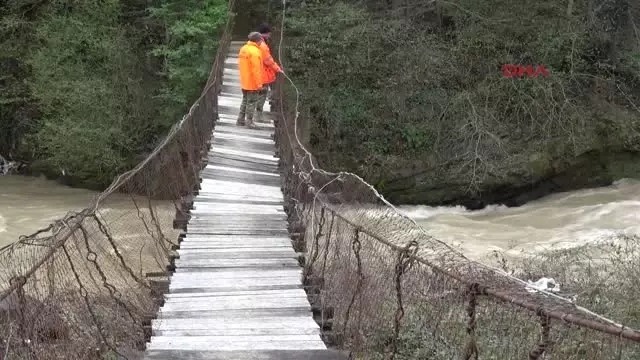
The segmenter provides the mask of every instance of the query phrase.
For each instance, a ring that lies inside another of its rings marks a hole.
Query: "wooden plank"
[[[249,350],[235,351],[200,351],[178,350],[155,350],[147,352],[147,359],[152,360],[348,360],[349,356],[335,350],[324,349],[320,350],[259,350],[253,351]]]
[[[169,337],[161,336],[152,338],[148,346],[148,350],[161,350],[159,349],[174,350],[184,349],[187,350],[210,350],[222,351],[245,350],[289,350],[312,349],[326,349],[326,347],[320,338],[316,335],[302,335],[270,336],[266,335],[264,336],[183,336]]]
[[[275,161],[268,159],[251,158],[240,154],[234,154],[218,152],[210,151],[208,154],[208,161],[212,162],[217,159],[222,161],[227,160],[231,160],[238,161],[250,164],[254,164],[259,166],[277,168],[278,164],[276,159],[274,158]]]
[[[202,179],[201,188],[198,200],[207,201],[205,200],[218,198],[222,195],[228,197],[240,197],[244,200],[269,200],[274,201],[272,200],[284,201],[282,195],[278,194],[276,188],[272,187],[253,185],[251,187],[245,186],[238,186],[231,188],[209,183],[210,182],[222,182],[222,180],[206,179]],[[252,193],[251,190],[258,191],[264,191],[260,193]]]
[[[221,109],[218,114],[218,118],[230,121],[236,120],[237,115],[240,109],[230,107],[225,110]],[[281,115],[277,112],[263,111],[263,116],[265,120],[269,120],[267,124],[261,123],[265,126],[264,129],[268,129],[274,131],[275,127],[273,123],[270,122],[277,118]],[[229,101],[240,101],[238,97],[229,97]],[[229,87],[233,87],[231,84]]]
[[[228,181],[232,181],[238,185],[236,186],[255,185],[262,185],[279,186],[282,184],[280,178],[274,178],[269,174],[268,176],[256,174],[247,174],[225,171],[213,171],[205,169],[201,173],[201,178],[206,179]]]
[[[238,230],[241,229],[248,229],[255,230],[261,228],[271,230],[285,230],[287,226],[287,222],[282,220],[268,219],[253,222],[249,225],[243,225],[242,221],[234,218],[230,219],[218,219],[214,218],[208,219],[206,217],[189,222],[188,229],[199,229],[203,228],[210,229],[224,230],[225,228]]]
[[[222,296],[237,295],[270,294],[275,294],[284,296],[288,296],[290,294],[306,294],[302,288],[297,288],[295,289],[287,289],[265,290],[252,290],[230,291],[207,292],[187,293],[169,293],[164,295],[164,298],[178,298],[188,296],[188,297],[211,296]],[[241,316],[236,319],[243,319],[248,318],[245,316]],[[215,271],[208,274],[216,275]],[[302,318],[307,319],[307,316],[302,316]],[[299,314],[296,318],[301,317]]]
[[[229,222],[233,223],[240,222],[245,222],[249,223],[254,222],[277,222],[286,226],[286,216],[282,212],[277,214],[214,214],[200,215],[192,214],[190,221],[198,221],[217,222],[224,223]],[[248,206],[263,206],[266,208],[278,209],[282,207],[278,205],[267,205],[265,204],[251,205],[239,203],[224,203],[211,202],[200,204],[203,208],[214,208],[220,206],[228,208],[233,208],[237,206],[243,207]]]
[[[182,287],[171,289],[171,293],[180,294],[191,294],[207,292],[218,292],[241,291],[249,291],[268,290],[272,291],[277,290],[304,289],[304,287],[300,284],[289,284],[279,285],[259,284],[259,285],[228,287]],[[197,271],[190,272],[186,271],[181,271],[184,273],[197,273]],[[308,307],[303,307],[305,311],[310,311]],[[168,289],[163,293],[169,293],[169,289]],[[206,271],[212,271],[212,269],[206,269]],[[188,268],[181,268],[184,270],[188,270]]]
[[[281,217],[286,215],[285,211],[282,205],[277,203],[261,202],[252,202],[248,201],[243,203],[229,202],[221,202],[201,203],[190,211],[191,216],[199,216],[198,220],[191,222],[192,225],[230,225],[228,226],[240,225],[244,222],[249,223],[248,227],[256,225],[268,225],[268,224],[287,227],[287,222]],[[252,219],[262,215],[266,218],[252,221]],[[247,216],[248,220],[242,220],[243,214]],[[255,206],[255,210],[250,208]],[[223,217],[227,214],[228,218]]]
[[[233,309],[237,310],[246,309],[275,308],[282,308],[297,307],[310,306],[306,297],[304,298],[273,298],[247,299],[239,297],[213,297],[209,298],[198,298],[196,299],[188,298],[183,301],[175,301],[175,299],[167,300],[160,310],[161,313],[176,311],[190,311],[213,310],[228,310]]]
[[[236,126],[237,114],[237,110],[231,109],[227,109],[225,113],[225,108],[220,110],[219,118],[216,122],[216,124],[221,124],[225,123],[229,125]],[[255,122],[256,128],[251,130],[258,131],[267,131],[272,133],[276,130],[272,123],[259,122]],[[273,120],[272,116],[266,114],[262,114],[265,120]]]
[[[306,307],[290,308],[254,309],[228,310],[209,310],[196,312],[190,311],[186,311],[170,312],[158,315],[157,319],[163,320],[176,319],[198,318],[207,319],[219,319],[245,317],[246,318],[278,317],[301,316],[305,316],[312,317],[312,312],[310,308],[305,306]],[[176,293],[188,293],[188,290],[182,290]]]
[[[291,246],[292,243],[290,239],[260,239],[257,237],[251,240],[247,240],[243,242],[228,240],[216,241],[218,240],[208,240],[205,238],[194,238],[185,239],[180,245],[182,249],[187,249],[191,247],[196,248],[214,248],[218,247],[233,248],[258,247],[270,247]],[[204,236],[218,236],[216,235],[201,235]]]
[[[283,185],[283,184],[280,178],[275,178],[270,174],[266,175],[256,174],[249,174],[222,170],[214,171],[204,169],[201,173],[201,178],[203,179],[227,181],[232,181],[238,185],[236,186],[257,185],[264,185],[278,187]]]
[[[225,243],[246,244],[250,243],[259,244],[265,243],[271,241],[275,242],[280,241],[286,242],[291,240],[286,236],[257,236],[225,235],[192,235],[186,234],[186,235],[183,241],[198,242],[205,242],[213,244],[218,243]]]
[[[245,151],[250,151],[263,152],[271,154],[276,150],[273,140],[262,137],[253,137],[249,136],[241,137],[237,133],[228,135],[218,133],[217,135],[215,132],[211,143],[214,146],[218,146],[241,149]]]
[[[275,194],[266,194],[234,193],[224,193],[223,189],[216,190],[209,186],[208,185],[206,192],[200,191],[198,198],[194,200],[194,204],[207,205],[213,205],[218,202],[228,204],[228,203],[233,204],[235,199],[239,205],[241,204],[253,201],[258,202],[268,202],[275,203],[274,206],[284,202],[284,198]],[[267,206],[272,204],[263,204]]]
[[[225,92],[237,92],[241,90],[240,87],[236,86],[228,85],[229,84],[224,84],[221,86],[221,90]]]
[[[215,124],[215,129],[213,135],[224,133],[225,134],[248,136],[265,140],[272,139],[276,129],[260,127],[253,128],[249,128],[245,126],[240,126],[235,123],[235,121],[228,120],[224,121],[217,120]],[[256,125],[265,124],[264,122],[256,122]],[[274,145],[274,151],[276,148]]]
[[[236,204],[230,203],[228,204],[217,204],[218,206],[200,206],[196,209],[191,210],[191,214],[203,216],[208,214],[213,215],[222,215],[226,214],[233,215],[245,214],[250,215],[256,215],[260,214],[271,215],[283,214],[285,210],[278,206],[247,204]]]
[[[240,226],[244,226],[248,228],[259,226],[277,226],[281,228],[287,228],[287,223],[284,219],[267,218],[260,220],[250,221],[252,220],[246,220],[248,225],[242,225],[243,220],[240,217],[241,213],[238,214],[231,214],[231,218],[220,217],[221,214],[211,214],[210,218],[206,215],[202,215],[197,219],[193,219],[189,221],[189,226],[229,226],[233,227]],[[274,215],[278,216],[284,212],[276,211]],[[241,204],[244,205],[249,205],[262,206],[258,204]],[[208,209],[214,209],[214,207],[208,207]],[[218,203],[218,205],[228,205],[224,204]],[[258,214],[253,214],[253,216],[260,215]],[[273,215],[267,214],[266,216],[271,216]]]
[[[230,109],[227,111],[219,111],[219,118],[225,118],[235,120],[235,116],[237,116],[239,109]],[[264,111],[263,115],[270,120],[272,120],[280,116],[280,114],[276,112]],[[230,103],[234,101],[239,101],[237,97],[232,96],[227,98],[229,102],[230,106],[234,106]],[[273,124],[266,124],[270,129],[274,129]],[[230,83],[229,88],[235,87],[236,86]]]
[[[232,328],[220,329],[191,329],[169,330],[152,330],[153,336],[175,337],[178,336],[253,336],[276,335],[321,335],[320,328],[303,328],[278,327],[274,328],[261,328],[239,329]]]
[[[264,196],[259,196],[262,194],[230,194],[222,193],[222,191],[217,192],[213,191],[208,191],[203,193],[202,190],[198,197],[194,201],[194,205],[200,203],[213,203],[217,202],[228,203],[232,203],[235,201],[238,203],[251,202],[249,201],[262,202],[270,202],[279,204],[284,202],[284,198],[280,195]]]
[[[242,247],[216,248],[202,249],[204,248],[196,249],[186,249],[182,248],[177,250],[177,251],[180,256],[184,255],[209,254],[217,254],[230,253],[234,254],[247,253],[255,253],[253,254],[262,253],[290,253],[295,254],[295,251],[290,246],[283,249],[278,247],[266,247],[261,244],[259,245],[255,245],[251,247]]]
[[[282,205],[258,204],[230,203],[208,202],[210,203],[199,203],[199,210],[203,210],[221,208],[232,210],[242,210],[253,207],[260,209],[276,210],[276,213],[258,214],[211,213],[205,214],[199,214],[193,211],[194,209],[190,211],[192,216],[189,220],[195,222],[218,223],[267,223],[276,223],[280,225],[287,226],[286,217]]]
[[[220,95],[222,96],[229,97],[234,97],[239,98],[241,99],[243,95],[240,93],[232,93],[224,91],[222,91]]]
[[[226,241],[237,242],[245,241],[278,240],[287,240],[291,238],[288,236],[284,236],[280,235],[270,236],[263,235],[255,236],[233,235],[196,235],[184,234],[185,239],[200,241],[217,241],[222,242]]]
[[[262,269],[250,271],[240,271],[230,268],[226,270],[215,272],[209,272],[187,273],[182,274],[174,273],[169,284],[170,287],[175,286],[176,288],[185,287],[185,285],[195,284],[200,282],[213,287],[218,287],[218,285],[226,285],[235,281],[239,283],[253,284],[265,279],[270,279],[274,280],[273,286],[284,283],[289,284],[289,281],[298,281],[302,280],[302,274],[299,267],[298,268],[266,270]],[[270,276],[264,276],[267,272]]]
[[[241,84],[238,77],[236,77],[234,78],[233,76],[225,79],[224,84],[235,87],[241,87]],[[222,103],[224,103],[225,98],[221,96],[219,96],[219,104]]]
[[[239,197],[228,196],[232,199],[226,199],[222,198],[218,199],[212,199],[209,203],[213,202],[227,204],[234,204],[232,203],[241,204],[271,205],[278,206],[284,206],[284,201],[280,201],[274,200],[273,201],[267,200],[262,200],[250,199],[244,200]],[[205,202],[206,198],[199,202]],[[196,209],[196,205],[194,205],[192,209]]]
[[[282,199],[279,187],[271,186],[254,185],[248,186],[239,186],[235,183],[222,180],[202,179],[201,188],[200,192],[204,198],[213,195],[224,194],[229,195],[244,196],[248,199],[258,199],[269,198]],[[234,184],[233,186],[229,186],[229,184]]]
[[[214,158],[209,159],[208,164],[211,166],[217,166],[233,168],[239,170],[246,170],[257,171],[270,174],[276,174],[280,175],[280,170],[276,164],[270,165],[253,163],[245,161],[226,158]]]
[[[214,226],[204,226],[190,225],[187,234],[200,235],[222,235],[226,234],[233,235],[266,235],[270,236],[275,235],[283,235],[288,234],[286,230],[279,226],[272,226],[266,225],[255,227],[248,227],[224,225]]]
[[[190,234],[197,235],[221,235],[244,236],[274,236],[285,235],[289,233],[285,230],[276,230],[270,231],[258,230],[246,230],[242,229],[238,230],[201,230],[197,229]]]
[[[258,247],[272,248],[277,247],[292,247],[292,241],[288,239],[278,240],[259,240],[242,242],[224,241],[208,241],[204,239],[198,240],[190,239],[192,240],[184,240],[180,245],[180,250],[195,249],[203,249],[228,248],[241,249],[245,248],[248,249]]]
[[[234,251],[243,250],[249,250],[255,247],[257,244],[212,244],[200,242],[196,243],[185,243],[183,242],[180,246],[179,251],[189,251],[191,250],[204,251],[220,249],[234,249]],[[259,244],[259,246],[267,246],[272,249],[282,249],[291,248],[292,244],[291,242],[287,243],[283,242],[282,243],[272,244]]]
[[[186,234],[193,236],[240,236],[255,237],[266,236],[270,237],[275,236],[284,236],[288,234],[285,229],[264,229],[254,228],[250,229],[234,228],[206,228],[196,228],[190,229]],[[186,244],[199,244],[222,245],[239,245],[232,242],[222,242],[212,243],[205,241],[190,241]],[[270,243],[257,241],[250,243],[254,246],[258,247],[268,247]]]
[[[244,253],[240,252],[232,253],[202,253],[202,252],[187,254],[181,254],[179,258],[181,259],[183,263],[191,261],[197,261],[205,259],[212,260],[225,260],[248,259],[297,259],[298,255],[294,252],[287,251],[254,252],[248,252]]]
[[[231,172],[240,174],[253,175],[265,176],[270,178],[279,180],[280,176],[279,172],[275,171],[262,171],[250,169],[238,168],[231,166],[225,166],[213,164],[208,164],[203,170],[210,171],[215,173],[220,172]]]
[[[208,259],[210,260],[204,259],[192,260],[184,261],[180,259],[176,259],[175,263],[177,267],[189,267],[212,268],[231,268],[257,266],[256,267],[270,266],[287,267],[285,266],[295,267],[299,267],[297,260],[293,259]]]
[[[196,221],[190,222],[188,226],[189,232],[192,230],[198,231],[205,230],[239,230],[244,229],[253,231],[258,230],[277,231],[286,229],[286,223],[282,221],[263,221],[251,223],[251,225],[244,225],[239,222],[233,222],[233,219],[229,221],[220,221],[203,219]]]
[[[209,186],[207,192],[204,193],[200,192],[199,195],[193,202],[195,204],[203,202],[231,202],[236,201],[240,202],[247,201],[257,201],[284,202],[284,198],[282,195],[274,194],[266,195],[268,194],[230,194],[219,191],[211,190]]]
[[[279,264],[256,266],[251,265],[249,266],[241,266],[233,267],[234,270],[241,271],[250,271],[261,270],[266,271],[270,270],[293,269],[299,269],[300,267],[298,263],[294,264],[286,265]],[[226,267],[208,267],[186,267],[176,268],[174,273],[187,273],[210,272],[224,271],[230,269]],[[300,283],[300,286],[266,286],[260,289],[256,287],[251,288],[251,290],[267,290],[288,289],[301,288],[302,286]]]
[[[180,250],[198,250],[221,249],[232,249],[236,250],[245,249],[251,249],[257,246],[263,246],[271,248],[290,248],[293,244],[290,242],[265,243],[257,244],[241,244],[219,243],[195,242],[184,242],[180,244]]]
[[[168,289],[173,294],[199,294],[224,292],[225,293],[233,292],[266,291],[270,293],[279,290],[300,290],[304,288],[300,284],[300,276],[295,277],[267,278],[241,279],[226,279],[211,283],[199,278],[191,279],[187,282],[184,277],[180,281]],[[197,272],[179,273],[184,276],[200,274]],[[197,298],[200,300],[207,297],[203,296]],[[303,307],[310,304],[298,304]],[[208,310],[216,310],[212,308]],[[278,306],[273,307],[278,309]]]
[[[241,149],[247,152],[259,153],[267,155],[272,155],[275,151],[275,147],[270,143],[265,143],[242,140],[240,139],[226,138],[219,136],[215,136],[212,142],[213,149],[222,147],[227,148],[234,148]]]
[[[271,153],[267,154],[241,150],[231,147],[219,146],[215,146],[217,147],[212,147],[211,152],[210,150],[209,155],[218,156],[233,155],[254,160],[261,160],[266,163],[277,164],[278,159],[274,157]]]
[[[270,139],[274,131],[266,131],[263,129],[251,129],[246,127],[238,126],[232,122],[222,122],[216,121],[215,125],[215,129],[213,135],[224,133],[225,134],[230,134],[246,136],[250,136],[253,138]]]
[[[241,224],[225,223],[195,222],[188,225],[187,234],[223,234],[240,233],[263,234],[268,235],[274,233],[284,234],[286,230],[283,225],[275,223],[261,223],[253,224],[250,226],[242,226]]]
[[[179,249],[177,251],[181,259],[201,257],[220,258],[277,258],[296,257],[297,255],[295,251],[291,248],[235,248],[213,249]]]
[[[299,293],[286,294],[271,292],[262,294],[236,295],[227,295],[221,296],[215,295],[203,296],[199,293],[194,296],[187,296],[167,298],[162,309],[167,309],[171,306],[181,306],[178,304],[187,304],[184,306],[201,306],[193,304],[199,304],[216,303],[207,310],[227,309],[228,308],[243,309],[248,307],[253,309],[262,308],[281,308],[293,304],[295,307],[308,305],[307,294],[303,291]],[[278,301],[283,302],[278,306]],[[186,307],[181,309],[188,310]],[[262,304],[253,304],[259,302]]]
[[[238,59],[237,57],[227,57],[227,59],[225,61],[225,68],[228,68],[237,69],[239,64]]]
[[[224,132],[214,131],[213,139],[235,140],[253,143],[268,145],[270,146],[270,150],[275,150],[275,143],[273,139],[269,137],[262,133],[257,133],[258,136],[254,136],[242,134],[231,132]]]
[[[239,186],[233,182],[218,180],[213,180],[203,179],[201,186],[203,189],[208,188],[208,191],[214,193],[219,193],[224,190],[228,194],[241,194],[266,196],[283,197],[279,187],[271,186],[260,186],[258,185],[249,187]],[[263,193],[251,193],[255,191],[265,192]]]
[[[203,206],[206,204],[202,204],[200,208],[196,211],[192,211],[193,214],[232,214],[233,211],[247,211],[240,214],[259,214],[263,213],[268,214],[278,214],[283,212],[282,206],[264,205],[256,205],[236,204],[230,203],[232,204],[217,204],[214,206]]]
[[[283,235],[287,234],[287,230],[278,225],[273,225],[265,224],[258,226],[243,227],[240,225],[228,225],[224,224],[212,225],[201,225],[195,224],[193,225],[189,225],[187,234],[198,235],[223,235],[227,234],[232,235],[266,235],[270,236],[277,235]]]
[[[202,293],[182,294],[186,296],[166,298],[165,301],[164,309],[171,305],[180,306],[175,304],[189,304],[214,303],[222,308],[211,307],[207,310],[214,310],[238,307],[236,309],[249,307],[253,309],[264,308],[283,308],[277,305],[278,300],[283,301],[282,304],[294,304],[295,307],[308,305],[307,296],[303,289],[298,289],[302,291],[298,293],[289,293],[269,292],[262,294],[252,294],[246,295],[238,291],[239,295],[230,295],[228,291],[222,296],[216,295],[215,292],[208,292],[213,295],[202,296]],[[264,304],[254,305],[253,302],[264,302]],[[183,310],[189,310],[184,307]]]

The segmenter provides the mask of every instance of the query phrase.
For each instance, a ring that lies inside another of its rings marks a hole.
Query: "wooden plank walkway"
[[[274,142],[271,137],[274,131],[273,122],[257,123],[258,130],[235,126],[241,99],[237,66],[237,52],[242,43],[233,42],[225,64],[224,87],[219,99],[219,118],[214,131],[208,165],[202,172],[201,190],[195,200],[186,235],[180,246],[165,302],[152,322],[152,334],[144,359],[153,360],[186,359],[211,360],[223,359],[318,360],[343,358],[339,353],[329,350],[321,339],[319,326],[313,319],[310,305],[302,285],[302,271],[288,235],[287,225]]]

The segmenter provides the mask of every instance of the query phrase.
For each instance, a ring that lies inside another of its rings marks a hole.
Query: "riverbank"
[[[321,6],[323,16],[316,15],[319,9],[292,5],[288,12],[283,60],[303,99],[298,106],[301,131],[310,151],[317,155],[320,168],[358,173],[395,204],[460,205],[476,210],[492,204],[519,206],[554,193],[606,186],[621,178],[640,178],[640,65],[634,23],[640,14],[625,0],[599,7],[577,5],[567,11],[566,4],[545,0],[530,4],[526,18],[515,14],[499,0],[479,2],[466,1],[441,4],[426,2],[406,13],[398,3],[366,7],[339,1]],[[501,69],[504,64],[543,65],[550,71],[549,77],[506,77]],[[296,99],[294,91],[287,99]]]

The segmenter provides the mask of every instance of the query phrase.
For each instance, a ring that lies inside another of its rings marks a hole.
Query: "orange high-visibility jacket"
[[[263,65],[262,52],[258,44],[249,40],[246,44],[241,47],[238,57],[239,61],[240,79],[242,90],[255,91],[260,89],[264,86],[263,75]]]
[[[280,67],[274,60],[271,54],[270,48],[264,40],[260,45],[260,48],[262,52],[262,56],[264,65],[263,74],[263,80],[264,84],[270,84],[276,81],[276,74],[281,71]]]

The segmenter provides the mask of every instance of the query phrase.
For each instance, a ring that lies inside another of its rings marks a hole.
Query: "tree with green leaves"
[[[150,9],[151,16],[160,21],[164,30],[165,41],[153,49],[152,54],[163,59],[161,74],[168,80],[158,95],[165,105],[164,110],[168,116],[178,117],[198,97],[208,77],[212,61],[217,50],[218,40],[228,12],[228,0],[207,0],[203,1],[189,0],[184,1],[166,0],[156,7]]]
[[[154,0],[149,9],[149,2],[137,0],[105,0],[35,2],[28,0],[11,0],[0,5],[0,41],[3,51],[0,55],[0,153],[12,159],[29,163],[32,170],[56,177],[63,173],[68,182],[84,187],[101,188],[110,183],[114,176],[137,163],[180,118],[190,103],[196,99],[206,79],[216,50],[219,32],[227,17],[227,2],[222,0],[192,1],[172,1]]]

